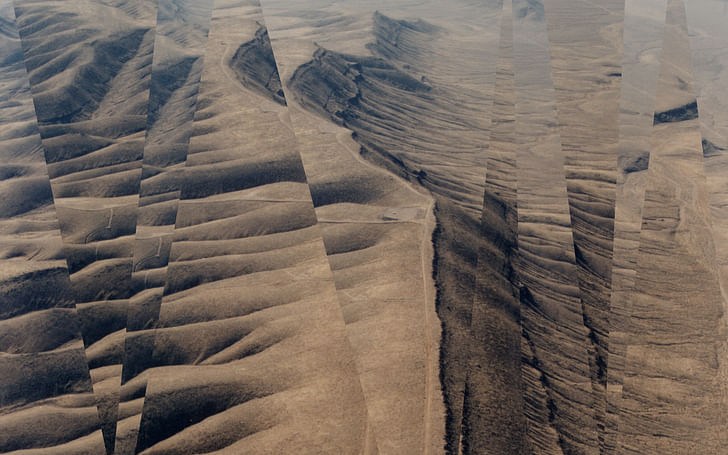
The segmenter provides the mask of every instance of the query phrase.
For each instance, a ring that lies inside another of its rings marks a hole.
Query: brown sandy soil
[[[526,431],[521,363],[521,332],[519,282],[517,268],[517,179],[515,129],[515,103],[513,61],[513,35],[512,2],[505,1],[501,21],[501,32],[493,109],[493,125],[489,144],[484,203],[481,219],[481,235],[488,242],[478,250],[476,283],[470,329],[474,340],[468,373],[463,411],[462,453],[507,453],[517,455],[529,453]]]
[[[104,454],[103,439],[83,344],[60,233],[31,94],[11,2],[0,2],[0,21],[3,27],[0,36],[0,207],[0,453]]]
[[[447,451],[458,451],[465,377],[468,363],[470,315],[475,257],[473,246],[478,243],[491,103],[497,46],[499,9],[455,2],[451,9],[435,3],[369,4],[365,7],[326,3],[296,7],[269,0],[262,2],[274,49],[289,100],[294,99],[303,109],[324,116],[354,132],[352,152],[431,192],[436,203],[435,213],[438,224],[434,237],[436,254],[437,312],[444,329],[439,360],[446,408]],[[320,128],[293,109],[292,120],[302,146],[302,153],[320,220],[327,220],[329,212],[343,213],[355,207],[331,207],[351,200],[317,199],[318,188],[347,186],[335,180],[351,181],[348,167],[338,171],[343,160],[326,132],[332,127]],[[411,433],[390,430],[395,419],[402,423],[420,420],[418,416],[387,412],[379,423],[386,436],[377,431],[380,449],[388,453],[419,452],[422,446],[404,437]],[[339,236],[323,234],[339,290],[345,288],[348,276],[336,273]],[[425,445],[433,453],[442,452],[442,421],[432,420]],[[371,393],[388,393],[376,381]],[[377,201],[352,201],[377,206]],[[349,255],[365,257],[366,250]],[[306,152],[306,141],[316,145]]]
[[[728,134],[726,119],[728,114],[726,92],[728,85],[726,78],[727,51],[728,35],[725,28],[721,26],[728,12],[724,4],[712,1],[703,1],[695,3],[689,2],[685,3],[699,115],[706,181],[712,222],[714,243],[716,250],[716,261],[719,268],[723,308],[722,324],[717,328],[724,343],[719,349],[720,371],[718,378],[723,385],[722,397],[723,403],[728,403],[728,355],[728,348],[725,343],[728,338],[728,265],[728,214],[726,202],[728,181],[725,174],[728,145]],[[725,448],[728,444],[724,430],[722,443]],[[728,415],[724,414],[723,420],[728,419]]]
[[[100,1],[27,1],[15,2],[17,19],[57,211],[88,360],[109,453],[113,451],[123,356],[128,297],[134,294],[131,272],[139,183],[143,150],[157,3],[150,0],[130,0],[110,4]]]
[[[617,452],[620,442],[619,413],[622,390],[625,352],[628,339],[627,332],[630,310],[630,305],[635,279],[635,270],[638,256],[645,186],[647,179],[650,151],[651,126],[653,122],[657,81],[662,43],[666,1],[657,0],[648,2],[626,2],[625,7],[621,93],[620,97],[619,154],[617,165],[612,280],[609,333],[609,354],[607,374],[607,416],[604,439],[604,453],[612,454]]]
[[[616,179],[615,165],[618,157],[618,125],[625,1],[602,1],[597,4],[587,1],[544,0],[552,74],[564,162],[571,223],[584,325],[589,332],[589,360],[591,375],[595,424],[599,430],[599,451],[605,450],[602,431],[605,425],[609,330]]]
[[[726,197],[728,9],[722,0],[512,0],[485,2],[468,0],[336,1],[236,0],[0,0],[0,357],[0,452],[31,454],[398,454],[728,454],[728,247]]]
[[[656,94],[654,123],[634,289],[631,305],[628,343],[626,348],[620,429],[620,453],[683,453],[696,450],[700,453],[728,453],[725,443],[726,409],[723,362],[720,356],[725,352],[724,309],[713,236],[705,170],[684,5],[681,0],[668,0],[664,33],[664,42]]]
[[[181,180],[188,149],[212,7],[212,2],[170,0],[159,2],[155,38],[143,163],[134,250],[132,275],[137,293],[130,299],[127,316],[122,385],[144,371],[152,361],[153,339],[147,332],[156,325],[165,284],[170,249],[179,201]],[[121,404],[120,416],[123,420],[117,431],[116,454],[134,454],[143,402],[139,397],[130,396],[131,402]]]
[[[516,163],[518,170],[518,270],[521,287],[520,293],[524,359],[523,368],[525,411],[528,424],[528,440],[534,452],[547,454],[568,453],[595,453],[598,449],[587,348],[588,332],[583,322],[579,288],[574,279],[577,272],[570,219],[564,161],[548,52],[547,26],[543,5],[522,1],[513,1],[514,32],[514,85],[516,96]]]
[[[300,157],[282,105],[272,105],[268,95],[247,87],[236,74],[238,49],[256,39],[260,9],[248,3],[216,3],[213,11],[190,146],[181,187],[181,198],[171,249],[167,280],[154,341],[153,367],[124,385],[124,397],[140,398],[143,385],[148,378],[136,451],[143,454],[228,453],[376,453],[367,423],[367,411],[316,219]]]

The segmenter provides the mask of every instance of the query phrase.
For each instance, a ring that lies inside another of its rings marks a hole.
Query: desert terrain
[[[3,52],[0,67],[0,197],[3,202],[0,211],[0,257],[2,261],[0,276],[0,409],[0,452],[14,452],[58,454],[104,453],[104,443],[81,333],[82,323],[76,306],[48,172],[45,159],[15,16],[11,2],[1,2],[0,7],[0,48]]]
[[[727,197],[728,103],[728,8],[721,0],[497,0],[297,1],[279,0],[0,0],[0,454],[168,454],[557,455],[728,454],[728,225]]]

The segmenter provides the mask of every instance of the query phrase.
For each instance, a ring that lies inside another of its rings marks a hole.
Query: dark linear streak
[[[663,123],[679,122],[691,120],[698,118],[697,100],[682,106],[658,113],[655,112],[653,124],[655,125]]]
[[[717,145],[706,139],[702,139],[702,144],[703,156],[706,158],[710,158],[718,156],[722,154],[726,149]]]

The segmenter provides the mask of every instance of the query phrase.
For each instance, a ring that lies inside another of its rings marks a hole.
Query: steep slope
[[[651,128],[654,119],[655,99],[666,6],[666,0],[656,0],[647,2],[627,1],[625,5],[622,76],[620,103],[619,136],[615,209],[612,278],[612,289],[609,319],[609,355],[607,371],[607,418],[604,435],[603,453],[615,454],[620,444],[619,417],[621,403],[625,354],[628,340],[627,329],[629,323],[630,305],[636,272],[645,188],[649,164]]]
[[[255,38],[261,11],[254,3],[229,1],[214,4],[190,146],[181,184],[181,197],[171,249],[168,276],[154,340],[153,367],[128,382],[125,392],[139,394],[148,379],[136,452],[145,454],[238,453],[373,453],[368,432],[366,410],[306,181],[285,108],[241,84],[234,69],[237,49]]]
[[[699,121],[695,105],[695,97],[684,5],[681,0],[668,0],[662,59],[658,82],[648,177],[646,186],[639,254],[631,309],[620,422],[621,444],[619,453],[656,453],[675,454],[687,452],[725,454],[726,414],[724,360],[720,356],[725,352],[724,307],[721,293],[703,159]]]
[[[624,22],[624,0],[601,1],[598,5],[585,1],[544,0],[552,73],[567,183],[567,190],[584,324],[589,331],[589,354],[596,425],[599,431],[600,449],[604,448],[603,433],[606,417],[606,389],[607,377],[614,221],[619,102],[621,71],[622,33]]]
[[[35,451],[46,454],[104,454],[103,439],[81,336],[79,319],[75,308],[69,275],[62,249],[62,243],[25,66],[11,1],[1,1],[0,9],[0,453]]]
[[[520,315],[519,282],[516,270],[518,224],[517,201],[517,179],[515,129],[515,103],[513,61],[513,35],[512,2],[505,0],[503,7],[493,110],[493,123],[489,145],[483,209],[480,234],[488,243],[478,251],[476,284],[470,329],[474,340],[468,373],[463,407],[462,454],[490,453],[524,455],[530,452],[527,441],[521,363],[521,347],[522,339]]]
[[[520,311],[523,336],[523,370],[525,411],[528,425],[528,440],[534,453],[551,454],[570,453],[591,454],[598,452],[589,364],[587,355],[588,331],[584,325],[578,283],[573,279],[578,275],[570,219],[564,161],[558,125],[555,95],[551,77],[546,24],[543,5],[529,0],[518,0],[513,2],[514,38],[514,84],[516,95],[516,144],[518,227],[518,274],[520,281]]]
[[[164,289],[171,242],[179,202],[181,178],[187,154],[202,66],[203,57],[213,2],[171,0],[158,2],[158,9],[150,92],[136,233],[134,246],[132,278],[138,291],[130,300],[127,317],[122,386],[146,369],[151,360],[154,346],[150,332],[156,325]],[[119,428],[115,454],[134,453],[144,398],[136,395],[127,395],[123,393],[119,417],[122,421]]]
[[[266,95],[275,102],[285,105],[285,98],[266,27],[259,23],[259,27],[255,34],[255,38],[241,45],[236,51],[231,60],[231,67],[242,84],[262,94]]]
[[[131,273],[137,202],[148,98],[156,9],[156,2],[151,0],[131,0],[111,3],[98,0],[63,1],[20,0],[15,2],[17,19],[57,211],[88,360],[109,453],[113,451],[123,353],[128,298],[134,294]]]
[[[264,2],[277,60],[284,73],[290,104],[296,103],[353,131],[354,153],[431,192],[436,202],[437,229],[435,238],[438,314],[444,327],[440,358],[441,376],[447,407],[447,447],[452,453],[458,450],[464,387],[468,362],[470,313],[473,294],[475,254],[472,248],[478,241],[492,94],[497,35],[488,26],[497,24],[500,10],[491,6],[454,3],[452,10],[441,4],[394,5],[381,8],[388,13],[372,12],[369,36],[360,37],[359,31],[347,34],[340,30],[341,23],[359,24],[360,12],[343,5],[326,8],[316,20],[308,18],[312,7],[298,9],[271,2]],[[306,160],[306,153],[302,151],[318,213],[324,213],[323,207],[343,202],[378,205],[374,200],[330,200],[317,198],[316,176],[330,181],[337,178],[337,164],[325,171],[320,159]],[[336,156],[332,141],[313,131],[315,121],[298,120],[294,114],[293,121],[301,138],[305,131],[319,148],[324,144],[332,149],[328,156]],[[380,449],[399,453],[403,450],[421,450],[393,433],[385,438],[378,429]],[[389,10],[406,17],[423,17],[427,19],[403,20],[390,18]],[[383,415],[382,426],[391,428],[395,415]],[[311,61],[302,62],[300,56],[306,52],[313,52]],[[440,450],[439,443],[433,440],[431,450]],[[318,46],[297,44],[305,40]],[[330,255],[332,266],[337,269],[336,260]],[[387,392],[378,386],[379,393]]]
[[[728,164],[728,107],[726,69],[728,62],[728,31],[723,25],[728,11],[723,3],[712,1],[700,1],[685,3],[696,89],[702,140],[703,158],[716,254],[716,260],[719,271],[723,308],[722,320],[718,326],[719,338],[725,343],[718,350],[720,369],[718,378],[722,383],[722,399],[724,403],[728,402],[728,355],[726,343],[728,339],[728,214],[726,202],[728,191],[728,182],[725,171]],[[724,408],[723,421],[728,420],[728,409]],[[727,437],[724,433],[722,443],[724,447],[728,445]]]

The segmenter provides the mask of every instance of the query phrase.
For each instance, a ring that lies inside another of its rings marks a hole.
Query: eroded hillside
[[[728,340],[726,284],[725,74],[728,10],[720,0],[635,0],[594,2],[578,0],[398,0],[309,0],[0,0],[0,341],[0,452],[22,454],[504,454],[728,454]]]

